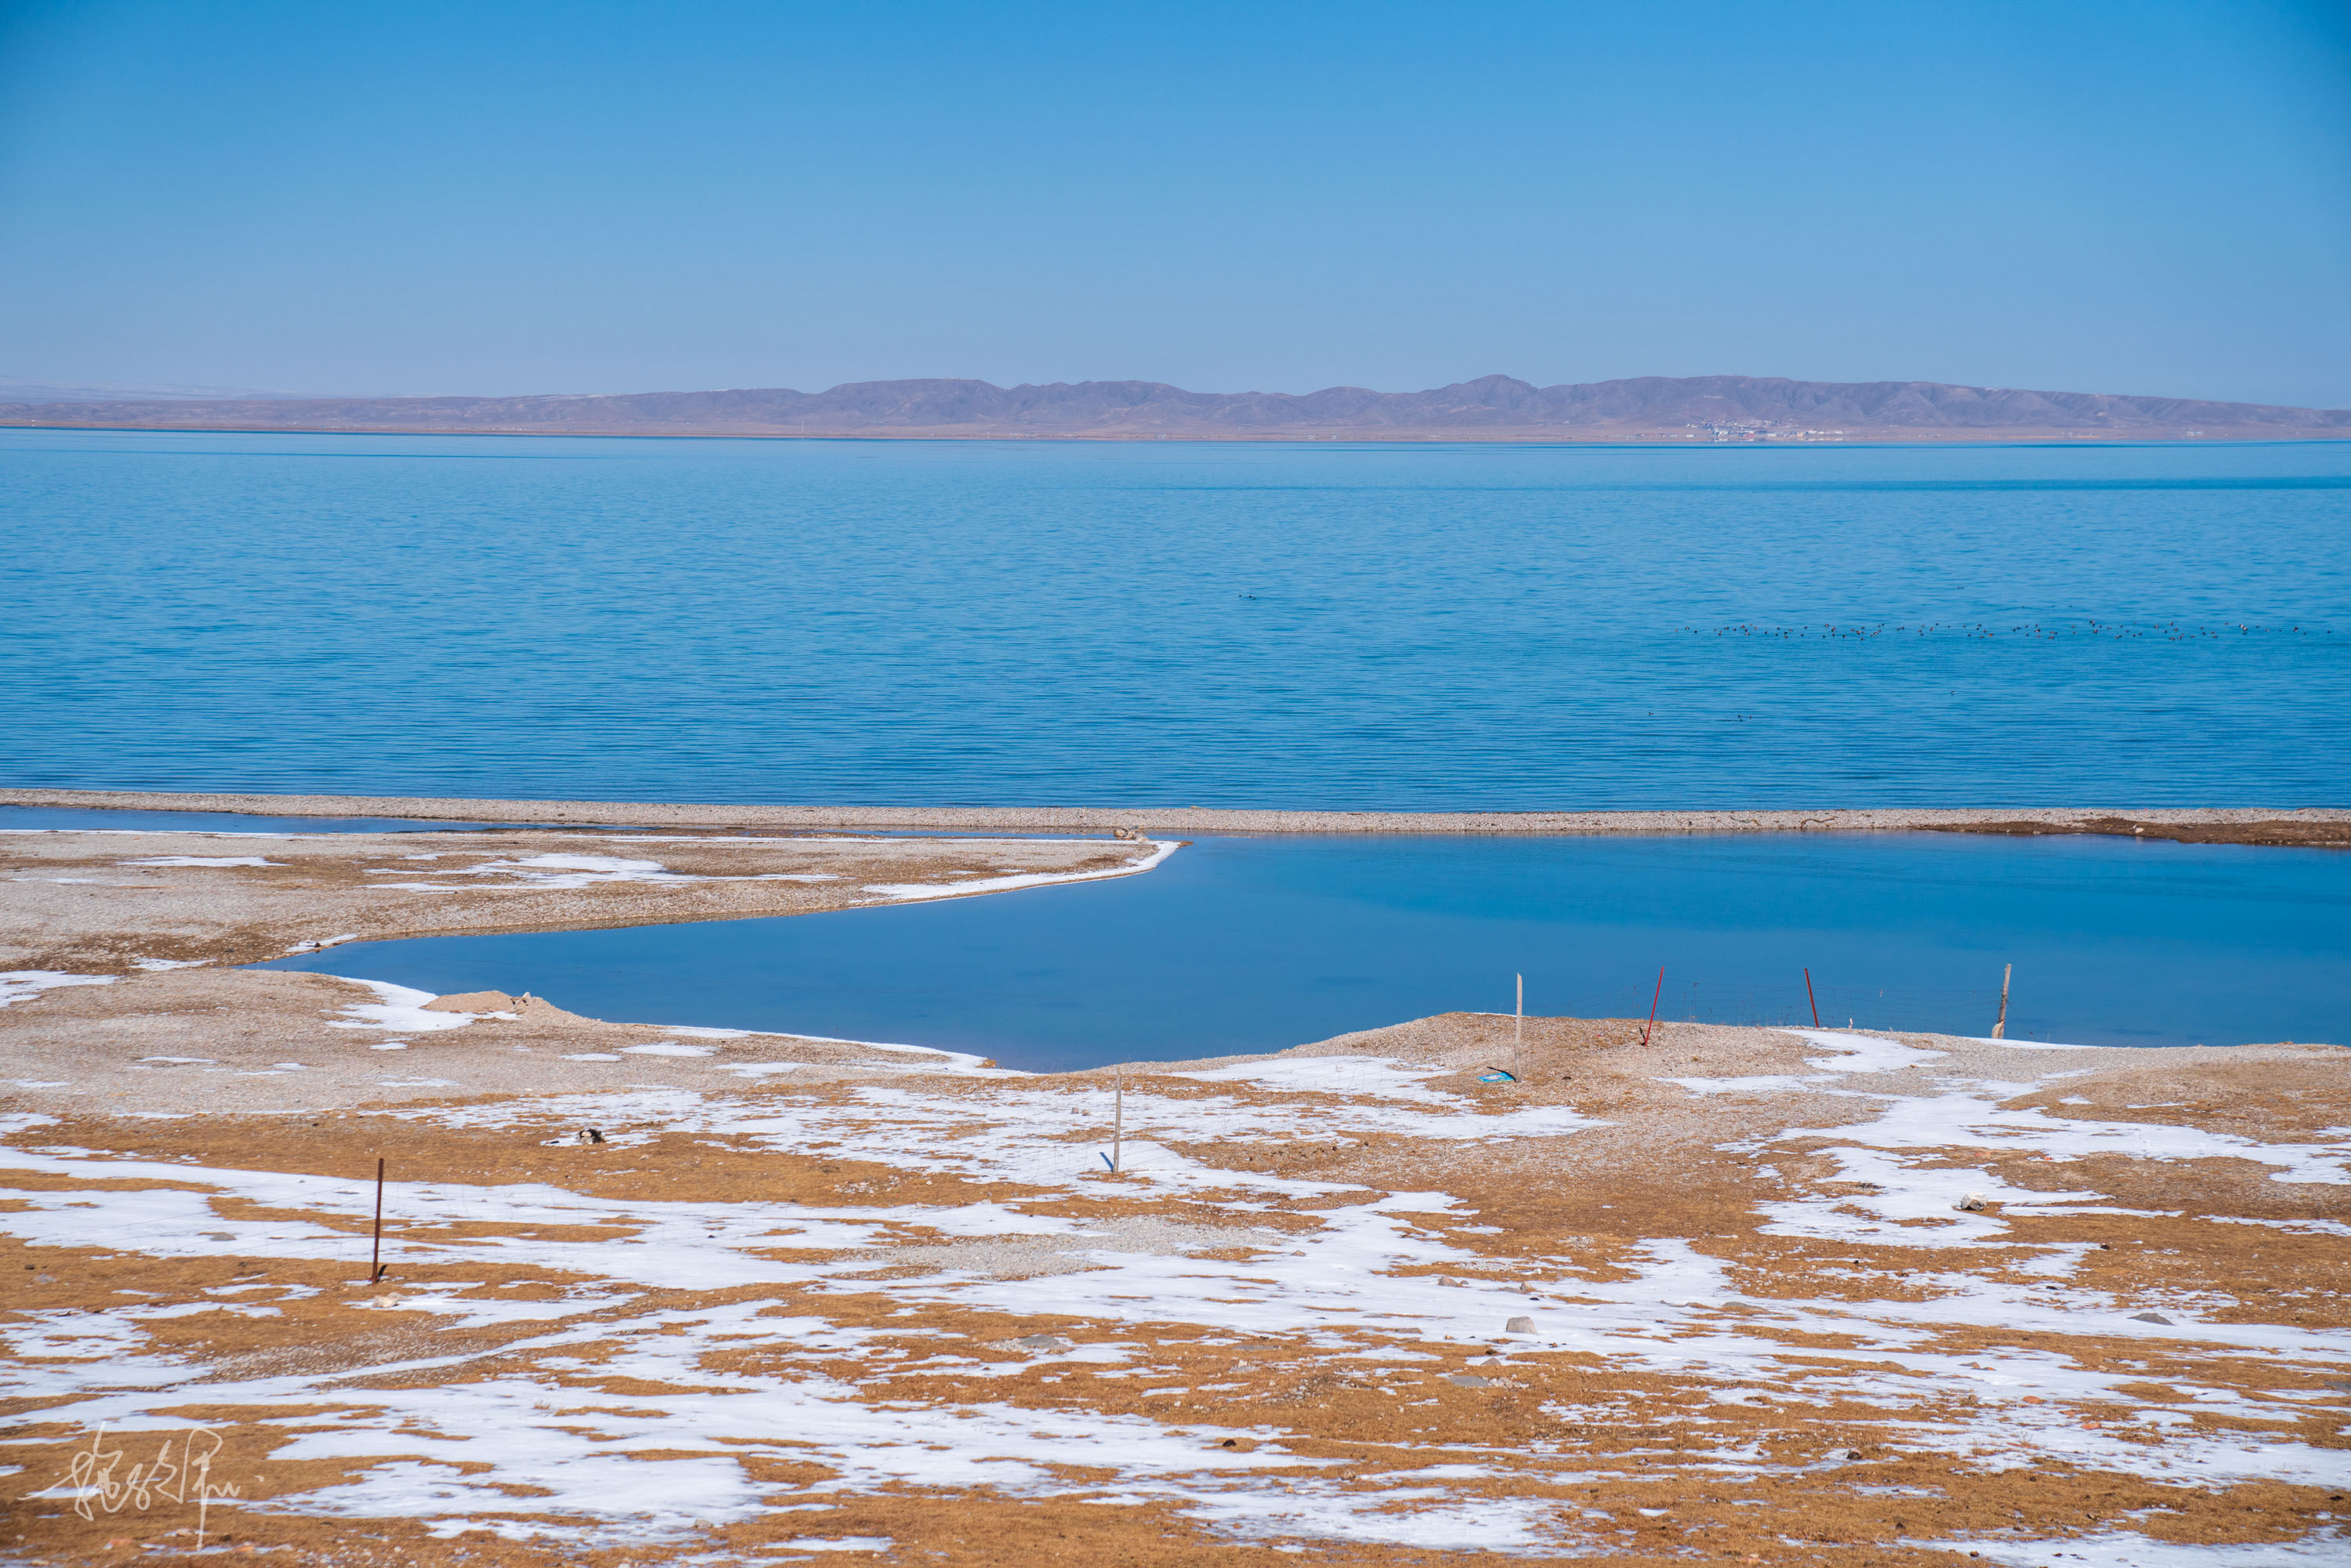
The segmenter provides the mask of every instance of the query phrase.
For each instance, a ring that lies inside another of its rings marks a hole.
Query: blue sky
[[[2351,405],[2351,5],[2222,4],[1201,5],[260,4],[9,1],[0,7],[0,377],[414,393],[795,385],[928,374],[1019,382],[1139,377],[1209,390],[1426,387],[1497,371],[1548,382],[1721,371],[1840,380],[1894,378]]]

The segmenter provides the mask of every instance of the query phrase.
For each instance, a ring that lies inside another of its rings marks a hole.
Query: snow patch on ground
[[[346,1017],[329,1027],[379,1030],[395,1033],[438,1031],[463,1027],[486,1015],[429,1010],[423,1005],[435,999],[434,993],[385,982],[345,977],[330,977],[368,988],[381,998],[375,1003],[354,1003],[339,1009]]]
[[[620,883],[684,884],[715,879],[670,872],[660,862],[580,854],[546,853],[520,858],[487,860],[473,866],[423,873],[436,878],[497,877],[506,881],[484,885],[507,891],[569,889]],[[450,892],[452,884],[438,882],[370,883],[375,887],[392,890]]]
[[[1030,873],[944,883],[871,884],[861,890],[896,901],[915,901],[1012,890],[1038,886],[1124,876],[1147,872],[1156,867],[1180,846],[1180,841],[1146,841],[1153,845],[1152,854],[1118,868],[1074,873]]]
[[[118,977],[72,974],[53,971],[18,970],[0,973],[0,1009],[36,997],[44,990],[67,987],[113,984]]]
[[[316,951],[358,940],[358,934],[344,934],[336,936],[298,942],[289,948],[287,956]]]
[[[913,1069],[955,1075],[1017,1077],[1029,1076],[1015,1070],[998,1069],[990,1065],[988,1060],[977,1054],[925,1046],[896,1043],[838,1040],[823,1040],[827,1043],[858,1044],[865,1049],[924,1056],[932,1060]],[[803,1037],[793,1038],[820,1040],[824,1037]]]
[[[1824,1072],[1843,1074],[1893,1072],[1949,1059],[1947,1052],[1860,1034],[1831,1030],[1792,1029],[1782,1030],[1836,1054],[1826,1058],[1807,1059],[1807,1064]]]
[[[2112,1122],[2050,1115],[2043,1108],[2006,1105],[1981,1092],[1954,1088],[1933,1095],[1889,1096],[1876,1120],[1829,1128],[1790,1128],[1771,1141],[1820,1137],[1846,1146],[1823,1151],[1844,1163],[1846,1180],[1919,1185],[1907,1175],[1904,1153],[1970,1149],[2035,1153],[2062,1163],[2095,1155],[2123,1155],[2168,1163],[2226,1157],[2271,1166],[2273,1181],[2329,1186],[2351,1184],[2351,1145],[2267,1143],[2234,1134],[2167,1123]],[[2058,1194],[2001,1187],[1998,1180],[1977,1169],[1939,1169],[1929,1179],[1953,1201],[1972,1187],[1997,1200],[2036,1204],[2095,1201],[2101,1194]]]
[[[1766,1093],[1817,1088],[1830,1079],[1828,1074],[1818,1077],[1799,1077],[1782,1075],[1758,1075],[1745,1077],[1714,1078],[1671,1077],[1660,1081],[1677,1084],[1701,1094],[1728,1093]]]
[[[1459,1071],[1456,1067],[1407,1062],[1394,1059],[1355,1055],[1332,1055],[1307,1057],[1277,1057],[1210,1069],[1167,1074],[1201,1082],[1253,1083],[1269,1089],[1374,1097],[1436,1104],[1460,1105],[1460,1098],[1428,1088],[1420,1081]]]

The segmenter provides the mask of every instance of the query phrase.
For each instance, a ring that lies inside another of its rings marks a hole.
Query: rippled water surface
[[[2351,804],[2351,445],[2318,444],[2058,448],[1573,448],[1469,445],[757,442],[102,434],[1,432],[0,688],[9,711],[0,782],[61,786],[819,803],[1063,803],[1452,809],[2039,803]]]

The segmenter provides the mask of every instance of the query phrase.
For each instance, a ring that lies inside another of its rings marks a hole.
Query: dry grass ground
[[[606,836],[500,832],[273,841],[14,835],[10,875],[91,879],[0,883],[23,952],[104,984],[20,980],[0,1014],[0,1562],[172,1562],[197,1550],[319,1564],[1253,1563],[1302,1554],[1364,1564],[1515,1561],[2250,1568],[2342,1561],[2350,1487],[2351,1051],[2313,1044],[2135,1051],[1829,1031],[1543,1019],[1447,1015],[1258,1058],[1032,1077],[938,1053],[583,1019],[548,1000],[486,993],[423,1006],[332,976],[137,966],[136,959],[261,956],[322,936],[692,918],[947,891],[1003,875],[1122,873],[1149,845],[695,839],[623,850]],[[545,855],[659,861],[663,880],[535,883],[509,868]],[[371,885],[402,862],[519,889],[438,894]],[[371,1271],[377,1160],[386,1163],[382,1280]],[[273,861],[269,866],[123,866],[170,855]]]
[[[2116,1552],[2263,1542],[2322,1562],[2345,1494],[2346,1052],[2319,1046],[2189,1051],[2036,1051],[1931,1037],[1819,1036],[1674,1025],[1645,1051],[1627,1022],[1531,1019],[1525,1083],[1483,1085],[1474,1071],[1508,1057],[1507,1024],[1457,1014],[1253,1062],[1126,1070],[1124,1172],[1103,1169],[1115,1080],[947,1071],[777,1036],[717,1040],[708,1057],[626,1058],[633,1082],[369,1100],[321,1074],[273,1079],[267,1111],[126,1110],[25,1090],[0,1164],[0,1258],[16,1382],[3,1542],[41,1562],[167,1558],[193,1544],[193,1503],[120,1490],[130,1469],[199,1424],[219,1443],[208,1523],[225,1543],[322,1563],[841,1561],[1193,1563],[1311,1553],[1382,1564],[1572,1556],[1630,1563],[2139,1562]],[[547,1010],[443,1031],[432,1050],[498,1061],[651,1033]],[[370,1177],[389,1160],[388,1280],[369,1281]],[[116,1507],[59,1489],[81,1452],[115,1454]],[[9,1023],[89,997],[172,996],[170,974],[20,1003]],[[322,976],[252,975],[287,1010],[345,1000]]]

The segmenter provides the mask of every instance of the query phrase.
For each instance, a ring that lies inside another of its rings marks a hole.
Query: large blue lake
[[[2351,444],[1661,449],[1466,445],[767,442],[0,432],[0,784],[727,801],[1528,809],[2028,803],[2351,804]]]
[[[590,1017],[796,1032],[970,1050],[1033,1070],[1272,1050],[1447,1010],[1509,1011],[1520,972],[1531,1013],[1635,1018],[1648,1010],[1663,967],[1663,1017],[1735,1022],[1826,1023],[1984,1034],[1993,1025],[2002,966],[2015,965],[2010,1035],[2079,1043],[2156,1045],[2351,1038],[2351,853],[2086,838],[1996,839],[1917,834],[1639,838],[1315,837],[1200,840],[1143,876],[927,904],[787,918],[352,945],[268,966],[394,981],[431,991],[528,990]]]

